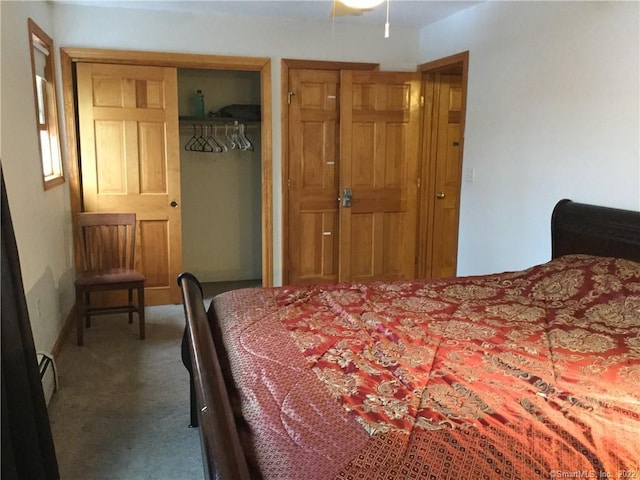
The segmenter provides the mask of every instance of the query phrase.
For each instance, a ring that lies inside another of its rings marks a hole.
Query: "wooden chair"
[[[133,323],[133,313],[138,312],[140,340],[145,338],[144,294],[145,276],[134,269],[136,215],[131,213],[79,213],[78,217],[82,262],[82,271],[75,280],[77,315],[77,346],[83,346],[83,330],[86,317],[86,328],[90,327],[91,316],[122,312],[129,312],[129,323]],[[119,290],[128,290],[128,303],[124,305],[91,307],[89,294],[100,291],[116,291]],[[133,290],[137,290],[137,305],[133,301]]]

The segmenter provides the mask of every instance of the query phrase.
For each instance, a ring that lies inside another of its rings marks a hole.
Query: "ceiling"
[[[186,0],[182,1],[164,0],[160,1],[144,0],[51,0],[57,3],[64,3],[115,7],[200,13],[254,16],[301,19],[315,21],[332,21],[329,16],[333,0]],[[389,11],[391,25],[403,25],[417,27],[422,27],[480,3],[479,1],[445,0],[390,0]],[[386,2],[361,16],[337,17],[335,23],[377,24],[384,25],[386,14]]]

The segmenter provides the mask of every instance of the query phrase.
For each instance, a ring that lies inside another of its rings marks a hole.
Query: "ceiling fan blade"
[[[332,8],[330,13],[330,17],[350,16],[355,16],[362,15],[365,11],[369,11],[372,9],[358,9],[349,7],[344,4],[338,0],[333,0]]]

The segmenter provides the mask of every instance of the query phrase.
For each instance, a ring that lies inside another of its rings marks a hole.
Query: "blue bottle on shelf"
[[[198,89],[195,94],[193,99],[194,107],[194,116],[199,117],[205,117],[205,106],[204,95],[201,90]]]

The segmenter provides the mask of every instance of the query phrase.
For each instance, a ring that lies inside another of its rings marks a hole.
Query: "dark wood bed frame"
[[[182,359],[191,376],[191,427],[199,424],[205,479],[242,480],[251,478],[248,465],[241,444],[228,392],[221,366],[225,360],[218,352],[222,353],[223,347],[215,342],[211,332],[216,330],[215,317],[209,318],[204,307],[202,289],[196,277],[188,273],[182,273],[177,282],[182,287],[186,325],[182,348]],[[609,208],[578,203],[564,199],[555,206],[551,219],[552,257],[578,253],[625,258],[640,262],[640,212]]]

